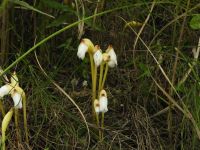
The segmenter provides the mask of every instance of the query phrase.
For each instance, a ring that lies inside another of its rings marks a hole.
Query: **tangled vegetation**
[[[185,150],[189,149],[200,150],[200,81],[199,72],[200,32],[200,2],[196,0],[154,0],[150,1],[144,0],[117,0],[113,1],[97,0],[35,0],[31,1],[19,0],[2,0],[0,10],[0,32],[1,36],[0,55],[1,76],[0,85],[0,119],[2,123],[1,132],[1,149],[49,150],[82,149],[116,150],[120,149],[125,150],[129,149],[146,150],[169,150],[178,149]],[[80,45],[86,40],[90,40],[90,44]]]

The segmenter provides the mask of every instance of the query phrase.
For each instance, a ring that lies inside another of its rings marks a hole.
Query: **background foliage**
[[[180,81],[184,77],[194,61],[192,49],[198,47],[200,23],[200,4],[198,0],[156,0],[151,2],[144,0],[122,0],[108,1],[100,0],[96,1],[72,0],[36,0],[32,1],[4,0],[1,6],[1,26],[0,30],[1,38],[1,66],[5,69],[35,44],[64,27],[84,18],[108,10],[128,6],[93,18],[80,23],[76,26],[67,30],[52,38],[35,49],[36,55],[47,74],[71,96],[82,110],[89,124],[91,137],[90,149],[185,149],[191,149],[198,150],[200,143],[193,125],[188,118],[169,102],[168,97],[159,89],[154,80],[172,97],[180,104],[184,103],[193,116],[198,127],[200,126],[199,66],[199,61],[192,67],[192,71],[184,82],[179,86]],[[30,145],[20,142],[21,149],[86,149],[88,140],[86,127],[77,109],[44,75],[37,62],[33,51],[7,72],[9,74],[16,69],[21,85],[25,89],[27,97],[28,123],[30,134]],[[91,117],[90,90],[91,85],[90,80],[89,63],[87,58],[82,62],[76,56],[78,44],[83,37],[90,38],[95,44],[99,44],[103,50],[107,48],[108,44],[112,44],[118,56],[118,67],[110,70],[106,85],[109,101],[109,110],[105,117],[105,138],[103,142],[98,141],[98,133]],[[8,134],[8,149],[16,149],[15,137],[13,124],[11,124]],[[158,61],[175,88],[180,97],[177,96],[150,53],[148,48]],[[4,104],[10,107],[12,101],[4,100]],[[81,86],[84,80],[88,81],[88,87]]]

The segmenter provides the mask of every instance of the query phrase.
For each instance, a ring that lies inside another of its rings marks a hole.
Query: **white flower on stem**
[[[10,80],[11,82],[7,84],[2,86],[0,89],[0,98],[2,98],[6,95],[9,95],[10,94],[14,102],[14,107],[18,109],[21,109],[22,107],[22,96],[25,96],[25,94],[22,88],[20,87],[19,86],[18,79],[16,73],[14,72]]]
[[[99,113],[100,112],[100,108],[99,101],[96,99],[95,98],[94,104],[94,108],[96,113]]]
[[[88,51],[88,47],[84,41],[85,40],[82,40],[78,48],[78,50],[77,54],[78,58],[82,59],[82,61],[85,57],[86,52]]]
[[[106,51],[106,53],[110,56],[110,60],[108,62],[108,66],[112,68],[116,66],[117,66],[117,57],[115,52],[112,46],[113,45],[109,45]]]
[[[104,113],[108,111],[107,104],[108,106],[108,102],[107,95],[105,90],[101,90],[100,94],[99,103],[100,108],[100,112],[103,112]]]
[[[80,45],[79,43],[77,55],[80,59],[84,60],[83,59],[85,58],[85,54],[88,52],[92,54],[93,54],[94,50],[94,45],[93,44],[89,39],[85,38],[83,40],[82,38]]]
[[[93,56],[94,62],[97,67],[100,66],[101,62],[102,64],[103,57],[102,52],[99,45],[96,45],[94,49],[94,53]]]

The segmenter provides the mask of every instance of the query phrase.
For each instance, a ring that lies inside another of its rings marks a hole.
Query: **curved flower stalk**
[[[94,52],[93,55],[94,65],[95,63],[94,70],[94,79],[93,81],[94,85],[93,83],[94,90],[93,88],[95,97],[96,99],[96,93],[97,79],[97,67],[99,67],[102,62],[103,59],[102,52],[99,45],[95,45],[93,52]]]
[[[15,117],[15,122],[17,130],[17,134],[19,134],[18,123],[18,109],[22,109],[23,108],[24,121],[24,125],[26,137],[26,141],[28,144],[28,130],[27,125],[26,108],[26,98],[24,90],[19,86],[19,82],[18,78],[16,74],[16,72],[14,72],[11,77],[10,82],[5,85],[3,85],[0,89],[0,97],[2,98],[6,95],[11,95],[12,98],[14,103]]]
[[[82,59],[82,61],[85,57],[86,52],[87,53],[89,54],[91,69],[92,87],[92,103],[93,105],[95,98],[96,100],[96,71],[97,73],[93,58],[94,50],[95,49],[94,44],[91,42],[92,41],[86,38],[84,38],[83,40],[82,38],[80,45],[78,46],[78,50],[77,54],[78,58]],[[95,117],[95,112],[94,107],[92,107],[93,111],[92,110],[93,114],[94,119]]]
[[[13,115],[13,109],[12,107],[8,113],[7,113],[3,119],[2,124],[2,136],[1,140],[2,144],[2,150],[5,150],[6,148],[5,144],[6,138],[5,134],[9,123]]]

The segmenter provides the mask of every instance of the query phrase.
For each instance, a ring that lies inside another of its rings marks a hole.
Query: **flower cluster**
[[[99,45],[95,45],[95,47],[89,39],[82,39],[82,40],[78,48],[77,56],[81,59],[83,60],[85,57],[85,55],[87,52],[92,54],[93,56],[94,62],[97,67],[103,62],[108,63],[108,66],[112,68],[116,66],[117,66],[117,57],[115,52],[112,46],[113,45],[109,45],[105,53],[102,53],[102,50],[101,50]]]
[[[108,67],[112,68],[116,66],[117,66],[117,57],[112,45],[109,45],[106,51],[104,52],[103,53],[99,45],[95,45],[95,47],[93,44],[89,39],[85,38],[86,39],[82,39],[80,45],[79,45],[77,54],[78,58],[82,59],[82,61],[85,57],[86,53],[88,53],[90,57],[91,68],[92,82],[93,102],[93,104],[94,110],[97,114],[101,112],[104,113],[108,111],[107,104],[108,106],[108,101],[106,92],[107,91],[103,90],[108,70]],[[97,73],[97,69],[100,65],[99,81],[98,96],[96,96],[96,87]]]

